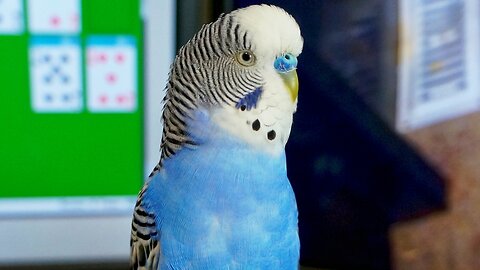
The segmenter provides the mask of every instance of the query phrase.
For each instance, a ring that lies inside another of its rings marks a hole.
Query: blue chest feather
[[[297,231],[297,213],[294,195],[286,175],[284,153],[274,156],[256,151],[238,140],[231,137],[214,127],[210,126],[211,133],[201,133],[202,143],[197,149],[183,148],[164,163],[164,170],[158,173],[150,183],[144,199],[146,206],[156,214],[162,257],[160,261],[160,269],[297,269],[299,252],[299,245]]]

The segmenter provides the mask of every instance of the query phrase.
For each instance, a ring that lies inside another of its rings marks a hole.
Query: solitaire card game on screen
[[[141,1],[117,0],[113,6],[110,0],[0,0],[0,58],[1,94],[0,119],[9,131],[0,133],[1,148],[0,161],[8,163],[0,172],[0,198],[87,196],[134,196],[144,179],[143,153],[143,83],[141,79],[143,75],[143,24],[140,9]]]

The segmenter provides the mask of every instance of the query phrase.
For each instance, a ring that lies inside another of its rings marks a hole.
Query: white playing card
[[[30,31],[35,34],[78,34],[81,30],[81,4],[80,0],[28,0],[29,26]]]
[[[82,89],[81,60],[80,39],[72,37],[67,38],[55,37],[31,37],[29,51],[30,55],[30,72],[31,94],[32,107],[35,112],[77,112],[81,111],[83,106]]]
[[[0,0],[0,34],[20,34],[24,31],[23,14],[23,5],[22,0]]]
[[[87,39],[87,99],[89,110],[93,112],[134,112],[137,108],[137,64],[136,43],[134,38],[129,36],[92,36]]]

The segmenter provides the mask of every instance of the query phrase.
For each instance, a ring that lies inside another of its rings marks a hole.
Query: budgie
[[[164,127],[162,136],[160,160],[140,192],[134,209],[131,236],[131,268],[139,269],[297,269],[299,262],[298,216],[295,196],[287,176],[286,168],[285,145],[289,137],[298,96],[297,59],[303,49],[303,39],[298,25],[294,18],[281,8],[268,5],[254,5],[221,15],[216,21],[205,25],[179,51],[171,68],[166,88],[162,118]]]

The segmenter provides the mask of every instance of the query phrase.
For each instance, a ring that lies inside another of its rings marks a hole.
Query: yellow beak
[[[291,71],[283,73],[279,73],[284,83],[290,94],[293,103],[294,102],[295,102],[298,96],[298,79],[297,74],[295,69],[291,70]]]

